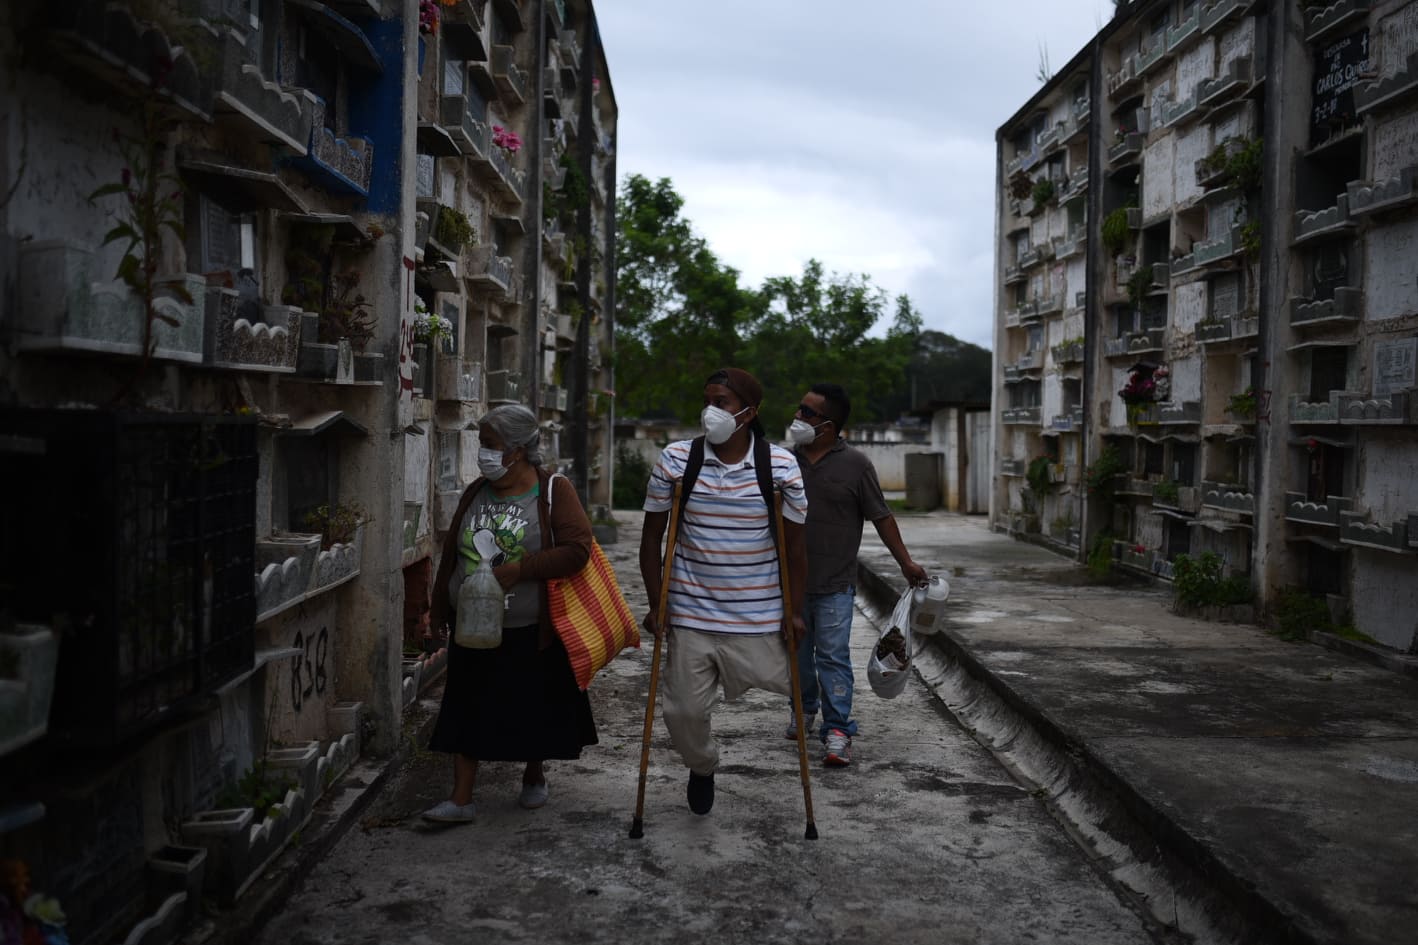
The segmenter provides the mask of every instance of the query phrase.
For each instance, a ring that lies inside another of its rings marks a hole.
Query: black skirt
[[[539,627],[504,628],[501,645],[491,649],[464,648],[449,640],[448,669],[440,711],[429,745],[432,750],[461,754],[480,761],[531,761],[579,758],[582,747],[599,742],[587,694],[577,687],[565,648],[557,639],[544,649],[538,650]]]

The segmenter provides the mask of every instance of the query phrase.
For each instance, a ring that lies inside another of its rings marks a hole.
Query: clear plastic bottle
[[[500,645],[505,611],[505,593],[494,575],[488,555],[484,555],[472,574],[465,577],[458,589],[454,641],[460,646],[471,648],[494,648]]]
[[[945,625],[945,604],[950,592],[949,582],[942,575],[934,575],[926,586],[916,588],[913,594],[913,603],[912,628],[914,632],[923,635],[931,635],[943,629]]]

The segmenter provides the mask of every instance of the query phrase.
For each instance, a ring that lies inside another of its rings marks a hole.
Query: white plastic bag
[[[910,674],[910,665],[913,652],[913,639],[911,627],[911,617],[913,598],[913,589],[909,588],[900,596],[889,623],[870,652],[867,669],[869,683],[873,692],[880,698],[891,699],[902,693]]]

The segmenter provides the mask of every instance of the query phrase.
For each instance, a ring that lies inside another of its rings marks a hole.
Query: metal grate
[[[111,745],[141,732],[252,666],[254,643],[254,522],[258,465],[254,422],[243,417],[129,414],[94,411],[5,411],[0,414],[0,468],[13,484],[0,512],[4,567],[15,583],[5,589],[6,605],[18,616],[63,628],[50,735],[58,744]]]

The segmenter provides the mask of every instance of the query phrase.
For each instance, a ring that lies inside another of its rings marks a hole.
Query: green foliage
[[[123,136],[115,128],[113,136],[125,164],[119,180],[99,187],[87,196],[91,203],[106,197],[122,195],[113,225],[104,236],[103,245],[120,241],[126,244],[115,276],[139,298],[143,320],[143,347],[141,361],[134,381],[119,394],[120,399],[145,373],[156,343],[152,325],[159,320],[176,328],[179,323],[171,316],[158,311],[155,304],[158,292],[157,275],[162,261],[165,233],[181,242],[185,239],[182,183],[170,168],[164,147],[170,123],[159,103],[157,86],[141,101],[137,136]],[[179,283],[164,290],[186,306],[193,303],[192,295]]]
[[[472,245],[475,241],[476,233],[467,216],[455,208],[447,206],[440,206],[434,234],[435,240],[443,246],[453,252],[458,252],[466,245]]]
[[[1114,481],[1116,476],[1127,471],[1127,466],[1117,448],[1108,444],[1100,452],[1096,460],[1085,469],[1084,482],[1089,494],[1098,496],[1106,501],[1112,497],[1115,489]]]
[[[1169,503],[1176,503],[1179,496],[1179,485],[1175,481],[1166,480],[1155,483],[1153,487],[1153,496],[1157,499]]]
[[[357,268],[336,269],[334,254],[334,227],[327,225],[299,226],[288,244],[285,257],[288,280],[282,291],[282,302],[319,315],[318,342],[330,344],[347,338],[355,350],[362,350],[373,336],[376,323],[370,306],[358,289],[360,273]]]
[[[1260,187],[1263,155],[1263,142],[1261,138],[1251,139],[1228,139],[1217,144],[1210,153],[1201,159],[1200,170],[1204,176],[1220,176],[1220,185],[1233,187],[1245,194],[1252,192]],[[1233,150],[1232,141],[1236,141],[1241,145]]]
[[[1371,645],[1382,645],[1375,638],[1358,630],[1352,623],[1347,622],[1333,628],[1331,632],[1344,639]]]
[[[1104,245],[1110,255],[1116,255],[1122,252],[1127,245],[1130,237],[1127,215],[1128,206],[1120,206],[1109,213],[1104,219],[1101,230],[1101,237]]]
[[[807,262],[799,275],[767,279],[758,290],[741,285],[739,272],[721,261],[682,215],[683,201],[668,178],[654,181],[632,174],[618,196],[616,367],[621,412],[626,416],[676,418],[689,423],[699,414],[701,381],[720,366],[735,365],[751,370],[764,385],[764,423],[770,428],[786,422],[792,407],[811,384],[828,380],[844,385],[853,396],[853,421],[896,417],[915,403],[949,399],[989,400],[990,353],[942,333],[922,331],[922,319],[904,294],[893,301],[865,275],[830,274],[815,259]],[[890,318],[884,338],[872,329]]]
[[[326,343],[334,343],[342,339],[348,339],[355,351],[362,351],[369,340],[373,338],[375,323],[372,311],[365,297],[358,291],[359,271],[353,267],[330,275],[324,304],[320,311],[319,328],[319,341]]]
[[[1104,579],[1110,576],[1112,572],[1112,563],[1114,559],[1113,548],[1114,536],[1109,532],[1104,531],[1095,536],[1088,553],[1086,566],[1089,573],[1095,579]]]
[[[285,254],[287,282],[282,291],[282,303],[319,314],[324,306],[328,269],[333,246],[334,227],[329,225],[294,227]]]
[[[1140,304],[1152,282],[1152,268],[1149,264],[1138,267],[1128,280],[1126,290],[1130,303],[1135,307]]]
[[[1240,419],[1253,419],[1256,415],[1258,407],[1257,397],[1253,387],[1248,386],[1244,392],[1230,396],[1226,410],[1234,416]]]
[[[1276,635],[1285,640],[1295,642],[1308,641],[1311,631],[1334,632],[1335,628],[1326,601],[1321,597],[1312,596],[1302,589],[1293,587],[1282,590],[1277,596],[1273,612],[1276,625]]]
[[[1244,193],[1249,193],[1258,189],[1261,181],[1263,154],[1263,141],[1260,137],[1246,141],[1245,145],[1227,158],[1225,166],[1226,175],[1231,185]]]
[[[613,488],[612,504],[614,508],[625,509],[639,509],[644,505],[646,489],[651,472],[651,464],[640,453],[622,442],[617,444],[616,453],[616,467]]]
[[[353,540],[358,524],[369,520],[362,507],[356,503],[346,505],[338,503],[333,506],[322,505],[306,515],[304,521],[305,527],[320,531],[322,538],[322,548],[328,550],[333,544],[340,543],[348,544]]]
[[[1196,557],[1186,554],[1178,555],[1173,564],[1174,602],[1179,609],[1193,609],[1209,606],[1229,606],[1249,603],[1251,599],[1250,587],[1244,576],[1223,577],[1223,560],[1215,552],[1205,551]]]
[[[1042,205],[1054,198],[1056,190],[1054,182],[1046,177],[1041,177],[1033,183],[1030,194],[1035,204]]]
[[[590,185],[579,163],[569,153],[562,156],[560,163],[566,172],[560,200],[560,210],[563,215],[571,215],[590,204]]]
[[[1259,220],[1251,220],[1242,225],[1240,232],[1241,245],[1247,259],[1253,260],[1259,257],[1261,246],[1261,225]]]
[[[1026,472],[1026,480],[1031,491],[1037,496],[1041,496],[1053,490],[1054,484],[1050,478],[1050,468],[1052,461],[1048,455],[1040,455],[1031,460]]]
[[[254,817],[258,822],[266,817],[273,806],[282,802],[287,792],[296,787],[295,781],[287,777],[276,781],[268,781],[267,768],[264,758],[256,761],[238,780],[236,784],[226,786],[218,796],[216,802],[218,808],[233,808],[250,807],[254,809]]]

